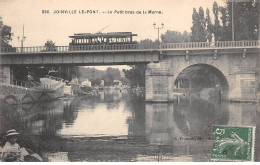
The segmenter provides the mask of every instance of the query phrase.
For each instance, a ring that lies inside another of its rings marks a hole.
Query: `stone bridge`
[[[42,66],[47,65],[75,65],[79,66],[102,65],[125,65],[141,63],[148,64],[146,75],[146,100],[154,102],[165,102],[173,100],[174,83],[181,72],[187,68],[195,66],[203,66],[214,72],[220,81],[222,90],[227,92],[227,99],[245,99],[250,100],[255,98],[259,84],[259,70],[260,64],[259,55],[260,41],[223,41],[214,43],[208,42],[178,43],[165,43],[160,45],[160,49],[143,48],[137,45],[133,46],[125,45],[101,46],[82,46],[71,49],[67,46],[57,46],[54,51],[46,51],[46,47],[1,48],[1,54],[0,59],[1,71],[0,76],[2,82],[9,83],[12,78],[12,66],[25,65],[27,66],[34,65]]]

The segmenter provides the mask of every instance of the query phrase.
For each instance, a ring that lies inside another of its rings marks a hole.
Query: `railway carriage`
[[[133,37],[138,35],[131,32],[112,32],[110,33],[93,33],[95,34],[87,33],[77,33],[72,36],[68,36],[73,40],[69,43],[69,49],[70,51],[93,50],[118,50],[133,49],[137,49],[137,42],[133,41]]]

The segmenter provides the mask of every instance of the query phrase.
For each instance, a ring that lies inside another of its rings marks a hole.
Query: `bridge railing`
[[[87,45],[69,46],[57,46],[49,48],[42,46],[41,48],[40,46],[34,47],[22,47],[24,48],[18,47],[3,47],[1,48],[1,52],[8,53],[16,52],[17,53],[25,53],[44,52],[59,52],[78,51],[90,51],[115,50],[132,50],[139,49],[138,44],[116,44],[114,45]]]
[[[43,52],[47,52],[62,51],[68,51],[69,49],[69,47],[67,46],[56,46],[52,48],[47,48],[43,46],[41,47],[42,46],[37,46],[35,47],[22,47],[24,48],[20,47],[3,47],[1,48],[1,52],[7,52],[5,53],[9,52],[24,53]]]
[[[165,43],[161,44],[161,49],[177,49],[194,48],[224,48],[235,47],[233,48],[240,47],[253,47],[260,46],[260,42],[259,40],[256,40],[252,41],[228,41],[210,42],[196,42],[178,43]]]
[[[116,44],[114,45],[86,45],[70,46],[69,49],[71,51],[83,51],[90,50],[88,51],[103,50],[129,50],[138,49],[138,45],[136,44]]]
[[[45,52],[59,52],[78,51],[99,51],[120,50],[140,50],[146,49],[144,50],[154,49],[158,49],[158,45],[157,47],[144,46],[139,44],[116,44],[114,45],[89,45],[67,46],[63,46],[47,47],[43,46],[29,47],[1,47],[1,52],[6,53],[24,53]],[[260,46],[260,42],[259,40],[256,40],[252,41],[230,41],[208,42],[198,42],[176,43],[163,43],[160,45],[160,49],[176,49],[195,48],[193,49],[202,48],[230,48],[235,47],[233,48],[240,47],[253,47]]]

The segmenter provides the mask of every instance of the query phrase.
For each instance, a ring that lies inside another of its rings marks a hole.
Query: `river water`
[[[89,96],[79,96],[69,99],[61,99],[53,102],[49,102],[34,104],[14,105],[12,106],[1,103],[0,110],[0,133],[2,145],[4,144],[4,134],[9,129],[14,128],[21,133],[18,143],[22,146],[29,148],[43,156],[46,161],[95,161],[193,161],[210,161],[210,155],[214,137],[212,130],[212,125],[251,126],[256,126],[256,132],[255,161],[260,161],[259,126],[260,113],[258,104],[246,103],[233,103],[209,101],[198,98],[177,98],[171,103],[145,103],[143,93],[136,93],[126,90],[106,89],[98,94]]]

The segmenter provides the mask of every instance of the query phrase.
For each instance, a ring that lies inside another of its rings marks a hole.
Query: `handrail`
[[[31,86],[28,82],[20,80],[14,80],[10,83],[13,85],[24,87],[30,88]]]
[[[212,48],[221,48],[252,47],[256,47],[260,46],[260,40],[254,40],[248,41],[242,40],[244,41],[228,41],[206,42],[195,42],[173,43],[163,43],[161,44],[159,49],[158,48],[158,45],[155,47],[144,46],[139,44],[124,44],[102,45],[88,45],[66,46],[57,46],[50,48],[44,47],[46,46],[26,47],[1,47],[0,51],[4,53],[32,53],[39,52],[37,53],[43,52],[41,53],[48,52],[59,52],[80,51],[101,51],[122,50],[138,50],[143,49],[141,50],[157,49],[159,50],[161,49],[185,49]]]
[[[196,42],[178,43],[167,43],[161,44],[161,49],[177,49],[198,48],[228,48],[245,47],[255,47],[260,46],[260,40],[254,40],[252,41],[227,41],[209,42]]]
[[[1,79],[0,82],[3,83],[12,85],[19,86],[27,88],[31,88],[37,86],[35,85],[40,85],[38,84],[33,84],[31,83],[35,83],[37,82],[32,82],[20,80],[16,80],[16,79],[9,81],[9,84],[6,79]]]

